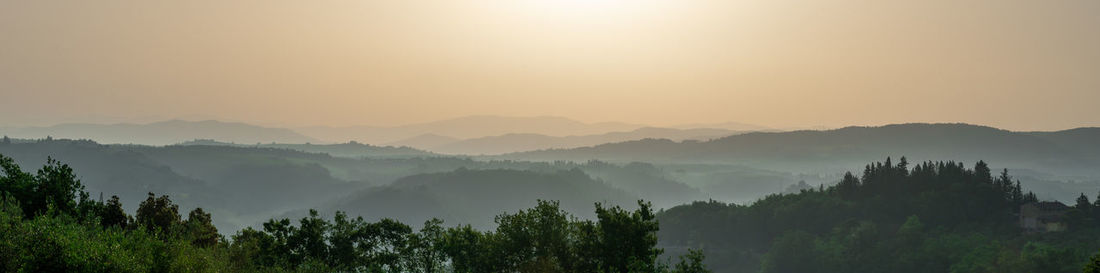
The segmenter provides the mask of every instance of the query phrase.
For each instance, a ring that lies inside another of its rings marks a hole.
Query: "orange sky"
[[[967,122],[1020,130],[1046,130],[1100,125],[1100,1],[973,0],[969,1],[731,1],[668,0],[328,1],[133,1],[104,0],[98,1],[0,1],[0,126],[85,122],[148,121],[175,118],[231,120],[279,126],[400,124],[479,114],[518,116],[562,116],[584,121],[619,121],[657,125],[735,121],[775,127],[869,125],[902,122]]]

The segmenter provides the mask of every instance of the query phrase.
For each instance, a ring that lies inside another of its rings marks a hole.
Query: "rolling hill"
[[[427,134],[433,134],[462,139],[475,138],[515,133],[526,133],[556,136],[599,134],[610,132],[632,130],[643,127],[639,125],[613,122],[597,123],[586,123],[559,117],[514,117],[492,116],[471,116],[466,117],[423,123],[397,126],[364,126],[338,127],[318,126],[295,128],[298,132],[326,141],[339,143],[351,140],[368,143],[376,144],[396,142]]]
[[[345,211],[352,215],[361,215],[368,219],[392,218],[407,223],[418,224],[435,216],[451,224],[470,224],[478,228],[492,228],[493,216],[531,206],[538,199],[560,201],[563,209],[581,217],[593,218],[592,211],[594,203],[601,202],[624,206],[636,202],[639,198],[590,177],[579,169],[544,172],[499,169],[487,170],[473,170],[461,168],[450,172],[419,174],[400,179],[390,186],[372,188],[361,191],[327,205],[321,211]]]
[[[568,136],[554,136],[538,134],[509,134],[463,140],[433,147],[424,148],[435,152],[449,154],[482,155],[493,155],[517,152],[550,149],[561,149],[591,146],[608,143],[647,139],[667,139],[676,141],[689,140],[704,140],[732,135],[740,132],[721,129],[698,128],[692,129],[679,129],[647,127],[629,131],[608,133],[592,135]]]
[[[676,141],[657,139],[648,139],[569,149],[555,149],[507,154],[496,158],[532,160],[582,160],[595,159],[618,161],[680,162],[739,164],[776,170],[810,171],[815,170],[840,169],[891,156],[907,156],[912,161],[940,158],[948,158],[965,161],[996,161],[1009,168],[1019,168],[1058,172],[1069,175],[1100,175],[1095,167],[1100,157],[1100,131],[1095,127],[1053,132],[1013,132],[990,127],[964,124],[898,124],[876,127],[851,127],[820,131],[760,132],[742,134],[706,141]]]

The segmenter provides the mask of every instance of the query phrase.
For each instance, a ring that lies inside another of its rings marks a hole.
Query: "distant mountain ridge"
[[[742,132],[723,129],[700,128],[690,129],[680,129],[649,127],[644,127],[635,130],[620,132],[615,132],[593,135],[569,136],[552,136],[537,134],[520,134],[516,133],[462,140],[434,147],[423,147],[427,149],[446,154],[485,155],[495,155],[516,152],[549,149],[560,149],[592,146],[601,144],[646,139],[667,139],[675,141],[690,140],[707,140],[737,134]]]
[[[785,170],[814,167],[850,165],[877,160],[890,156],[907,156],[912,160],[947,158],[969,161],[983,160],[1001,162],[1009,166],[1093,174],[1100,155],[1100,128],[1083,128],[1053,132],[1014,132],[990,127],[964,124],[935,124],[913,123],[870,127],[847,127],[833,130],[778,132],[758,132],[735,135],[703,142],[680,142],[651,139],[612,143],[573,149],[555,149],[507,154],[497,158],[536,160],[584,160],[593,159],[627,161],[640,160],[654,162],[715,162],[753,165]]]
[[[318,126],[295,128],[298,132],[323,140],[333,142],[345,142],[351,140],[369,143],[391,143],[422,135],[431,134],[463,139],[500,135],[512,133],[526,133],[558,136],[599,134],[609,132],[633,130],[645,126],[641,125],[616,122],[586,123],[566,118],[546,116],[536,117],[509,117],[484,115],[482,116],[472,116],[415,124],[396,126],[362,126],[338,127]]]
[[[420,223],[436,216],[450,223],[467,223],[479,228],[492,228],[494,216],[534,203],[538,199],[560,201],[563,209],[581,217],[591,219],[594,215],[589,211],[595,202],[627,206],[639,198],[591,177],[580,170],[542,172],[503,169],[475,170],[461,168],[450,172],[420,174],[402,178],[389,186],[366,189],[334,201],[324,207],[324,211],[345,211],[352,215],[361,215],[368,219],[391,218],[410,223]]]
[[[49,137],[75,139],[90,139],[99,143],[114,144],[128,144],[169,145],[196,139],[215,139],[219,141],[239,143],[269,143],[273,142],[282,143],[302,143],[317,142],[318,140],[298,133],[289,129],[264,127],[241,123],[216,121],[212,120],[198,121],[170,120],[161,122],[142,124],[127,123],[109,124],[91,124],[75,123],[41,127],[16,127],[0,128],[0,135],[6,135],[13,138],[39,139]]]
[[[311,153],[322,153],[337,157],[364,158],[362,157],[377,158],[400,158],[440,156],[429,152],[420,150],[409,147],[379,146],[353,142],[334,144],[282,144],[278,143],[266,144],[238,144],[222,142],[206,139],[201,139],[176,144],[183,146],[203,145],[210,146],[221,146],[244,147],[285,149]]]

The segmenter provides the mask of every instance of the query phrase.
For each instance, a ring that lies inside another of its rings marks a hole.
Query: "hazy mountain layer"
[[[352,215],[361,215],[369,219],[393,218],[407,223],[418,223],[436,217],[451,223],[469,223],[478,228],[492,228],[493,216],[531,206],[537,200],[559,200],[563,209],[581,217],[592,218],[592,204],[599,202],[625,206],[637,201],[638,197],[591,178],[580,170],[544,172],[513,170],[471,170],[463,168],[450,172],[414,175],[400,179],[390,186],[367,189],[326,206],[321,211],[345,211]]]
[[[654,167],[638,164],[628,167],[591,161],[585,164],[505,161],[478,161],[465,158],[445,157],[402,158],[369,156],[361,158],[335,157],[327,154],[303,152],[285,148],[225,145],[172,145],[163,147],[132,145],[102,145],[90,141],[48,140],[31,141],[16,140],[11,142],[0,142],[0,153],[16,159],[17,163],[28,168],[36,168],[52,157],[72,166],[92,194],[119,195],[125,208],[132,211],[148,192],[169,195],[185,209],[201,207],[214,214],[219,230],[230,232],[268,218],[289,212],[318,207],[327,202],[370,187],[384,186],[371,191],[400,189],[404,192],[417,187],[409,187],[407,182],[392,182],[406,177],[429,173],[443,173],[465,168],[476,174],[482,170],[495,169],[497,173],[509,173],[499,169],[509,169],[517,172],[506,181],[515,181],[504,188],[518,192],[556,194],[544,196],[548,199],[581,196],[590,193],[616,200],[644,198],[664,207],[706,198],[697,189],[669,179]],[[453,183],[433,190],[455,187],[444,191],[458,193],[482,183],[510,183],[492,176],[483,181],[470,181],[463,175]],[[451,202],[446,208],[458,211],[481,211],[444,198],[429,202]],[[477,198],[488,204],[514,205],[527,208],[531,204],[499,203],[501,199],[485,195]],[[460,218],[471,215],[457,212],[452,219],[458,223],[481,222],[481,218]],[[586,206],[582,212],[591,210],[592,197],[579,203]],[[420,181],[422,177],[405,179],[399,181]]]
[[[196,139],[213,139],[224,142],[247,143],[302,143],[317,142],[318,140],[298,133],[288,129],[263,127],[241,123],[236,123],[213,121],[193,121],[172,120],[168,121],[145,124],[64,124],[46,127],[18,127],[0,128],[0,135],[6,135],[13,138],[40,139],[48,137],[74,139],[90,139],[100,143],[123,144],[168,145]]]
[[[285,149],[313,153],[322,153],[338,157],[344,157],[359,158],[363,157],[380,158],[397,158],[424,157],[439,156],[432,153],[408,147],[377,146],[355,142],[336,144],[258,144],[252,145],[228,143],[211,140],[196,140],[182,143],[179,145],[186,146],[201,145],[266,148]]]
[[[351,140],[373,144],[390,143],[400,141],[427,134],[434,134],[462,139],[474,138],[515,133],[527,133],[554,136],[585,135],[634,130],[644,126],[640,125],[613,122],[599,123],[585,123],[561,117],[512,117],[490,116],[471,116],[459,118],[416,124],[389,127],[373,126],[331,127],[320,126],[296,128],[299,132],[325,141],[341,143]]]
[[[509,134],[463,140],[432,147],[421,147],[436,152],[450,154],[483,155],[491,155],[534,150],[571,148],[591,146],[607,143],[646,139],[667,139],[676,141],[689,140],[707,140],[736,134],[739,132],[722,129],[697,128],[693,129],[678,129],[647,127],[630,131],[622,132],[616,132],[594,135],[570,136],[553,136],[538,134]]]
[[[1040,170],[1065,174],[1100,175],[1094,167],[1100,157],[1100,131],[1096,127],[1054,132],[1012,132],[989,127],[961,124],[901,124],[878,127],[852,127],[822,131],[764,132],[741,134],[704,142],[659,140],[650,139],[599,145],[592,147],[525,152],[505,155],[499,158],[534,160],[582,160],[595,159],[619,161],[646,161],[657,162],[741,164],[768,169],[808,172],[833,169],[845,169],[849,166],[893,156],[908,156],[911,161],[938,158],[949,158],[965,161],[995,161],[1008,168]]]

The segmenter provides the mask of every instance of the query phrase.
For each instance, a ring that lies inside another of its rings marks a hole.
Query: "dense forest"
[[[451,225],[437,218],[413,225],[389,218],[367,220],[332,208],[332,218],[311,209],[301,217],[277,217],[257,226],[220,233],[210,212],[196,206],[185,215],[169,196],[149,193],[130,216],[118,197],[93,199],[71,167],[50,158],[37,172],[24,172],[14,159],[0,156],[0,266],[6,272],[709,272],[887,272],[1082,272],[1100,272],[1100,260],[1091,257],[1100,247],[1100,203],[1082,194],[1062,218],[1068,229],[1052,232],[1023,232],[1019,226],[1020,206],[1040,201],[1005,170],[995,172],[983,161],[969,168],[958,162],[925,162],[911,166],[906,159],[868,164],[860,177],[847,172],[837,184],[808,186],[804,182],[789,188],[788,193],[770,195],[746,206],[708,200],[656,211],[646,201],[629,210],[614,204],[596,203],[594,214],[581,217],[557,201],[536,201],[541,196],[528,196],[534,207],[495,215],[492,226]],[[383,197],[395,190],[414,192],[439,187],[436,191],[461,191],[463,186],[500,187],[515,179],[530,179],[540,187],[557,182],[559,177],[571,177],[579,185],[599,185],[580,169],[611,171],[619,169],[652,169],[644,164],[621,167],[591,161],[573,169],[548,172],[509,170],[465,170],[409,176],[369,200]],[[582,187],[580,192],[564,192],[553,196],[586,194],[630,196],[624,193],[596,192]],[[445,181],[469,181],[451,185]]]
[[[622,165],[598,161],[570,162],[485,161],[461,157],[423,157],[395,158],[385,154],[368,157],[351,158],[272,147],[204,145],[145,146],[139,145],[106,145],[87,140],[42,139],[36,140],[13,139],[7,143],[0,141],[0,153],[12,157],[20,167],[35,169],[50,156],[64,159],[79,175],[88,192],[95,196],[101,193],[119,196],[125,209],[133,212],[149,191],[171,196],[183,209],[190,210],[199,205],[216,216],[213,223],[229,233],[275,216],[304,217],[309,207],[330,214],[337,209],[372,220],[389,217],[409,223],[420,223],[428,218],[408,217],[368,207],[345,206],[372,202],[354,199],[376,196],[384,192],[403,192],[427,199],[418,205],[442,204],[434,207],[420,206],[428,217],[438,217],[449,222],[472,211],[479,218],[461,219],[465,222],[483,227],[492,224],[493,215],[530,207],[535,199],[558,200],[569,213],[590,216],[593,202],[608,202],[613,205],[632,206],[636,200],[643,199],[653,203],[655,208],[666,208],[697,200],[735,196],[750,201],[798,180],[780,173],[756,171],[746,168],[727,168],[720,166],[690,167],[677,166],[677,177],[670,176],[663,166],[641,163]],[[521,202],[499,205],[490,211],[455,200],[485,199],[479,195],[527,197]],[[419,187],[425,183],[463,189],[482,187],[482,191],[443,191]],[[485,179],[538,183],[513,183],[508,191],[480,185],[494,183]],[[624,192],[611,195],[573,194],[574,189],[598,193]],[[762,185],[773,183],[770,187],[738,187],[738,181]],[[555,186],[560,189],[546,194],[545,188]],[[573,185],[581,188],[569,189],[561,185]],[[587,177],[580,177],[575,170],[581,170]],[[443,176],[448,182],[433,178]]]
[[[987,164],[980,161],[971,169],[958,162],[925,162],[912,166],[903,158],[898,162],[886,161],[867,165],[861,177],[847,173],[839,184],[803,189],[799,193],[770,195],[750,205],[729,204],[713,201],[680,206],[659,213],[662,243],[666,248],[689,247],[702,248],[714,272],[1064,272],[1078,272],[1100,246],[1100,202],[1092,203],[1083,193],[1062,219],[1069,227],[1063,232],[1026,233],[1018,226],[1021,205],[1038,201],[1033,193],[1027,192],[1004,169],[995,176]]]
[[[555,201],[538,201],[534,208],[497,215],[495,230],[479,231],[467,225],[445,228],[442,221],[435,219],[425,222],[422,228],[414,231],[409,225],[390,219],[371,222],[339,212],[330,220],[323,218],[314,210],[295,224],[289,219],[270,219],[260,229],[246,228],[227,238],[220,235],[212,223],[211,214],[197,207],[183,219],[176,204],[168,196],[149,194],[133,216],[127,214],[116,195],[105,202],[92,199],[70,167],[52,159],[35,173],[25,172],[10,158],[0,156],[0,263],[3,272],[680,272],[706,272],[701,251],[690,251],[675,262],[660,259],[663,250],[656,247],[659,226],[650,204],[638,200],[639,208],[631,211],[615,206],[595,205],[596,220],[581,220],[563,211]]]

